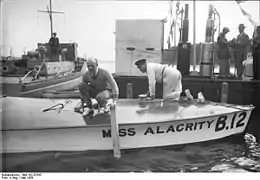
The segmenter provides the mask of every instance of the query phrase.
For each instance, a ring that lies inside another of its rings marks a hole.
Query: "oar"
[[[111,133],[113,144],[113,150],[114,158],[120,158],[121,156],[120,146],[119,137],[119,131],[116,115],[116,106],[115,104],[111,104],[110,107],[110,115],[111,123],[110,121],[111,129]]]

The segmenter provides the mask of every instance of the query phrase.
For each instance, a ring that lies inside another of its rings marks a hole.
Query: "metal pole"
[[[178,16],[178,12],[176,9],[175,13],[175,17],[172,18],[172,21],[175,21],[174,24],[175,22],[174,27],[174,45],[176,48],[177,42],[177,35],[176,37],[177,33],[176,31],[177,29],[177,24]]]
[[[176,47],[177,42],[176,35],[176,24],[177,18],[175,18],[176,22],[175,20],[174,31],[174,46]],[[177,17],[177,12],[176,15]],[[173,19],[174,21],[174,18]]]
[[[195,0],[193,0],[193,71],[197,70],[196,69],[196,5]]]
[[[3,48],[3,30],[4,32],[3,23],[3,16],[4,12],[3,14],[4,7],[3,9],[4,4],[4,0],[0,0],[0,60],[2,55],[3,50],[4,46]]]
[[[215,28],[216,14],[213,10],[213,28],[212,32],[213,30],[212,35],[212,41],[213,45],[212,58],[213,63],[212,72],[213,77],[215,74],[214,69],[215,71],[215,44],[214,40],[215,34],[216,29]]]
[[[52,1],[50,0],[50,12],[49,13],[50,19],[51,33],[51,38],[53,33],[53,28],[52,15]]]
[[[181,14],[181,22],[180,31],[180,35],[179,42],[182,42],[183,40],[183,36],[182,38],[183,34],[183,15],[184,11],[182,7]]]

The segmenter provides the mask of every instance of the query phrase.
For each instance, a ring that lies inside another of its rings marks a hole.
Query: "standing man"
[[[52,37],[50,38],[49,43],[51,50],[52,54],[58,54],[59,46],[59,37],[58,39],[57,34],[58,33],[54,32]]]
[[[96,99],[100,107],[105,107],[108,99],[113,98],[114,103],[118,100],[119,91],[118,87],[112,75],[106,70],[98,67],[98,60],[95,58],[89,58],[87,61],[87,67],[88,71],[82,75],[82,81],[78,86],[81,96],[82,100],[82,104],[81,107],[74,109],[79,112],[82,107],[83,111],[83,116],[85,116],[92,112],[93,105],[91,99]],[[88,104],[87,105],[88,109],[84,111],[84,103]]]
[[[240,34],[237,37],[236,41],[234,43],[234,49],[235,65],[237,72],[238,77],[241,78],[243,73],[243,66],[242,62],[246,59],[247,59],[247,55],[249,46],[249,37],[244,31],[245,27],[244,24],[240,24],[238,28]]]
[[[155,88],[156,82],[162,83],[163,89],[163,99],[174,99],[178,100],[182,91],[182,85],[181,81],[182,77],[180,71],[170,66],[156,63],[150,63],[146,62],[146,59],[136,60],[135,64],[139,70],[143,73],[145,73],[148,75],[149,89],[148,93],[147,95],[151,97],[152,100],[155,96]]]
[[[224,77],[225,76],[229,75],[230,68],[230,64],[229,62],[230,58],[230,54],[228,46],[228,42],[226,38],[226,34],[230,31],[229,28],[225,27],[224,27],[217,40],[217,42],[219,49],[217,56],[219,60],[219,64],[220,68],[219,72],[220,76]]]
[[[256,33],[252,40],[253,48],[252,47],[253,51],[253,79],[256,80],[260,80],[260,26],[257,26],[256,31]]]

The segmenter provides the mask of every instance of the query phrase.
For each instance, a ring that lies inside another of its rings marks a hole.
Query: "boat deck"
[[[3,104],[2,119],[3,130],[33,129],[35,129],[81,127],[86,127],[86,123],[91,126],[109,126],[110,118],[108,114],[96,116],[94,119],[83,119],[82,115],[74,112],[74,108],[79,102],[79,100],[74,99],[60,112],[53,110],[46,112],[42,112],[42,110],[63,102],[64,104],[65,100],[58,100],[26,98],[5,97],[1,99],[1,104]],[[160,100],[156,100],[145,107],[141,107],[138,100],[121,100],[120,98],[116,110],[116,115],[118,124],[126,124],[157,123],[176,120],[183,120],[207,117],[221,115],[243,110],[248,110],[253,107],[247,106],[228,107],[220,104],[208,103],[203,104],[187,102],[160,102]]]

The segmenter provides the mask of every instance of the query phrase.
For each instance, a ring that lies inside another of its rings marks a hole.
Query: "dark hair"
[[[137,60],[135,63],[136,66],[139,66],[146,63],[146,59],[139,59],[141,60]]]

